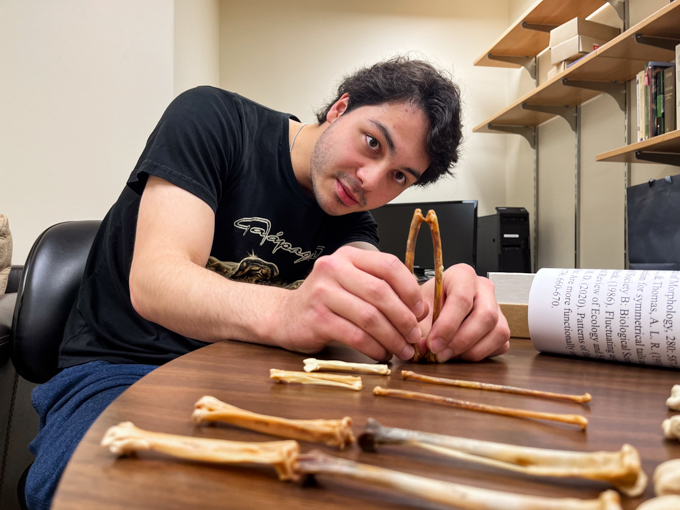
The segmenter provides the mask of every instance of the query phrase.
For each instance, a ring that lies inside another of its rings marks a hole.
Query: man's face
[[[327,213],[334,216],[377,208],[389,202],[414,183],[430,164],[425,150],[428,125],[427,118],[421,109],[406,102],[361,107],[345,113],[341,103],[339,111],[329,113],[330,126],[322,134],[314,146],[310,163],[310,174],[314,196],[322,209]]]

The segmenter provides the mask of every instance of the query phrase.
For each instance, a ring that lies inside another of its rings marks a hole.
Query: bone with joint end
[[[680,411],[680,385],[673,385],[671,392],[671,396],[667,399],[666,403],[669,408],[676,411]]]
[[[402,370],[402,378],[437,384],[493,391],[546,398],[570,401],[580,403],[585,403],[590,402],[591,396],[588,392],[583,395],[573,395],[540,391],[500,385],[471,381],[459,380],[422,375],[411,371]]]
[[[680,459],[675,459],[661,463],[655,470],[653,477],[654,486],[656,494],[660,496],[665,495],[680,495]]]
[[[358,391],[362,389],[362,382],[360,377],[343,375],[311,373],[274,369],[270,369],[270,379],[274,380],[278,383],[295,383],[334,386]]]
[[[314,372],[320,370],[331,370],[355,372],[362,372],[372,374],[389,375],[391,371],[386,364],[352,363],[334,360],[320,360],[312,358],[304,359],[304,372]]]
[[[236,464],[251,463],[271,465],[275,468],[281,480],[296,480],[298,476],[295,470],[295,465],[299,452],[299,444],[294,440],[266,442],[242,442],[192,437],[146,431],[138,428],[132,422],[123,422],[118,425],[109,428],[102,439],[101,445],[108,448],[114,454],[125,455],[144,450],[152,450],[185,459],[222,464]]]
[[[433,502],[447,505],[464,510],[615,510],[621,510],[619,494],[611,490],[601,493],[599,499],[587,500],[568,498],[562,499],[522,495],[472,487],[437,480],[333,457],[319,452],[315,451],[298,456],[298,469],[301,474],[318,475],[334,475],[359,480],[370,484],[389,488]]]
[[[264,433],[300,440],[315,442],[322,442],[330,446],[336,446],[341,449],[355,441],[352,431],[352,420],[349,416],[339,420],[292,420],[250,412],[223,402],[211,396],[205,396],[196,402],[192,418],[195,423],[221,422]]]
[[[479,403],[460,400],[426,393],[414,392],[392,389],[385,389],[377,385],[373,391],[374,395],[395,397],[399,398],[422,401],[440,404],[458,408],[501,415],[516,417],[537,419],[553,421],[577,425],[583,430],[587,429],[588,421],[585,417],[579,415],[547,413],[489,405]]]
[[[637,510],[676,510],[680,508],[680,496],[674,495],[667,496],[663,496],[654,498],[644,502],[639,506],[638,505]]]
[[[560,477],[575,477],[607,482],[613,485],[626,496],[635,497],[642,494],[647,484],[647,477],[641,468],[640,458],[636,449],[630,445],[624,444],[619,452],[578,452],[544,449],[504,444],[383,426],[374,419],[368,418],[365,432],[359,436],[358,441],[362,449],[369,451],[379,444],[407,445],[421,448],[454,458],[535,476]]]
[[[662,428],[664,432],[666,438],[671,439],[680,439],[680,415],[676,415],[667,419],[662,422]]]

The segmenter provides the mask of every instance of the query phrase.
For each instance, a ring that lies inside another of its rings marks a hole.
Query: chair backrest
[[[93,241],[101,221],[73,221],[52,225],[40,235],[33,245],[26,261],[19,285],[12,326],[12,361],[18,373],[27,380],[36,383],[44,383],[58,372],[57,364],[59,347],[61,343],[66,322],[80,286],[87,259]]]

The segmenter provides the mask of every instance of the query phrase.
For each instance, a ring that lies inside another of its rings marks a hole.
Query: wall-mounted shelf
[[[671,132],[600,154],[596,156],[596,161],[640,163],[651,162],[676,165],[680,165],[680,130],[676,130]]]

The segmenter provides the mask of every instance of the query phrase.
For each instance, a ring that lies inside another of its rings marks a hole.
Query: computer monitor
[[[476,263],[477,235],[477,200],[472,200],[458,201],[389,204],[370,212],[378,225],[379,245],[380,250],[395,255],[404,261],[409,230],[414,211],[419,207],[425,216],[428,210],[433,209],[437,215],[441,233],[443,264],[445,269],[457,263],[466,263],[474,267]],[[419,275],[434,268],[434,260],[432,240],[428,225],[422,224],[416,246],[414,268]]]

